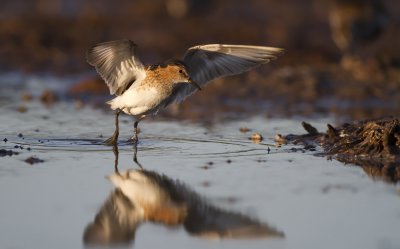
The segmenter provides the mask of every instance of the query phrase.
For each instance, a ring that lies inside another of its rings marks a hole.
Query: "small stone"
[[[18,112],[22,113],[26,113],[28,109],[26,108],[28,107],[23,106],[19,106],[17,109]]]
[[[45,161],[43,160],[33,156],[30,157],[25,160],[25,162],[32,165],[38,163],[42,163]]]
[[[209,165],[206,165],[199,167],[203,169],[206,170],[207,170],[211,168]]]
[[[54,101],[55,103],[57,99],[54,93],[55,92],[53,92],[49,90],[45,90],[42,94],[40,98],[41,102],[44,104],[49,105],[54,104]]]
[[[257,144],[261,142],[263,139],[262,135],[259,133],[255,133],[251,136],[250,140],[251,138],[252,142]]]
[[[232,160],[229,159],[225,161],[229,164],[232,163]]]
[[[31,101],[33,98],[31,94],[30,93],[24,92],[23,94],[22,92],[21,99],[24,101]]]
[[[82,109],[84,106],[84,102],[81,100],[75,100],[74,103],[75,108],[78,109]]]
[[[22,132],[21,134],[20,132],[18,135],[19,138],[22,138],[23,136]]]
[[[285,144],[287,143],[287,139],[282,136],[281,134],[276,134],[278,135],[275,135],[274,141],[279,144]]]

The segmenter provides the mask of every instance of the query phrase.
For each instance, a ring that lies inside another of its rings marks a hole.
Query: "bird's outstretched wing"
[[[143,64],[136,56],[136,44],[130,40],[125,39],[123,40],[119,40],[106,42],[95,45],[87,51],[87,62],[91,65],[95,67],[97,71],[104,80],[109,88],[111,94],[121,95],[126,90],[136,81],[145,77],[145,72]]]
[[[243,238],[241,239],[249,238],[281,238],[285,236],[284,233],[273,227],[265,223],[262,223],[248,216],[238,213],[226,210],[204,203],[195,203],[197,204],[190,209],[183,225],[189,234],[206,238]]]
[[[249,70],[262,64],[268,63],[271,59],[277,59],[275,58],[285,50],[279,48],[271,47],[244,45],[211,44],[191,47],[186,52],[182,60],[185,65],[192,80],[200,86],[203,86],[212,80],[220,77],[239,74]],[[182,101],[188,96],[197,90],[197,88],[189,84],[182,84],[176,92],[174,100],[178,102]]]

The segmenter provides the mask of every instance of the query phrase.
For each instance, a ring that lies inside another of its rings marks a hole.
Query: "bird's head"
[[[168,73],[169,76],[173,83],[187,83],[191,84],[197,88],[199,90],[201,90],[200,86],[194,81],[191,78],[185,66],[181,63],[174,63],[172,64],[168,64],[166,68],[165,69]]]

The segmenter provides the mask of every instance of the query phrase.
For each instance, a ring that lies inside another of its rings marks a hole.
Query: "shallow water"
[[[141,122],[140,142],[138,146],[138,159],[145,169],[178,180],[197,194],[204,197],[209,204],[227,212],[239,213],[253,220],[282,232],[284,237],[249,239],[207,239],[190,233],[181,226],[171,228],[161,224],[146,222],[138,226],[128,248],[289,248],[400,248],[400,198],[398,186],[372,179],[365,174],[361,168],[315,156],[313,152],[293,152],[290,146],[275,147],[273,140],[275,134],[302,133],[299,119],[270,119],[256,117],[248,120],[223,122],[206,126],[195,123],[156,119]],[[113,174],[115,156],[111,147],[102,145],[102,141],[113,132],[113,114],[87,108],[76,110],[71,104],[58,104],[49,108],[37,103],[30,103],[26,113],[18,113],[13,105],[0,108],[0,139],[7,138],[7,142],[0,141],[0,149],[14,150],[18,155],[1,157],[0,176],[0,248],[84,248],[83,235],[86,227],[91,223],[114,188],[105,176]],[[129,117],[122,116],[118,167],[120,172],[139,168],[133,161],[133,146],[125,141],[131,136],[132,126]],[[259,145],[248,139],[253,132],[260,132],[265,138]],[[323,131],[329,119],[307,120]],[[45,161],[31,165],[23,161],[32,155]],[[239,128],[245,126],[251,129],[249,133],[240,133]]]

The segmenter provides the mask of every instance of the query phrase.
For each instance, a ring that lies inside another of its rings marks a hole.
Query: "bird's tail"
[[[106,104],[110,105],[111,109],[114,110],[118,109],[119,108],[118,103],[118,101],[116,101],[118,97],[116,98],[115,98],[111,100],[106,102]]]

